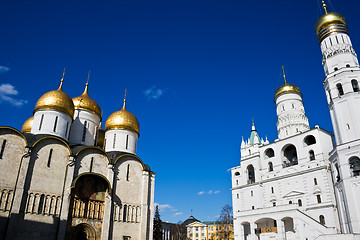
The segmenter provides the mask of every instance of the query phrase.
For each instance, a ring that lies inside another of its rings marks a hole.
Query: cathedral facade
[[[0,239],[82,239],[152,240],[153,223],[154,181],[155,174],[136,154],[137,142],[140,131],[139,123],[136,117],[126,109],[125,101],[122,109],[110,115],[105,124],[105,131],[101,127],[102,113],[98,103],[89,97],[87,83],[82,96],[71,98],[62,90],[63,76],[59,89],[46,93],[37,100],[33,116],[24,123],[21,132],[11,127],[0,126]]]
[[[323,2],[325,13],[317,22],[315,27],[323,57],[322,62],[326,76],[324,85],[334,132],[335,142],[332,134],[317,126],[311,129],[306,116],[302,100],[302,95],[298,87],[288,83],[284,74],[284,84],[276,90],[274,100],[276,104],[278,139],[271,143],[260,138],[253,123],[250,138],[246,141],[242,140],[240,166],[232,168],[232,194],[235,240],[268,239],[307,239],[360,239],[360,208],[358,202],[360,198],[360,110],[360,93],[358,81],[360,81],[360,70],[357,56],[352,46],[344,16],[337,13],[328,13]]]

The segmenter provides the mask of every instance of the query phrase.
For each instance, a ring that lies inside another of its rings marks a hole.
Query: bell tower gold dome
[[[33,123],[34,118],[33,116],[29,118],[24,122],[24,123],[21,130],[22,133],[30,133],[31,131],[31,130]]]
[[[284,83],[283,85],[278,88],[277,89],[275,92],[275,99],[280,95],[285,93],[289,93],[291,92],[300,94],[302,96],[301,92],[300,91],[299,87],[298,87],[295,85],[287,83]]]
[[[77,109],[89,111],[96,114],[101,117],[101,109],[97,102],[90,98],[88,92],[88,83],[86,83],[85,89],[83,93],[79,96],[72,99],[74,106],[75,109]]]
[[[130,112],[126,110],[125,105],[126,100],[124,100],[124,103],[123,108],[119,111],[112,113],[107,120],[105,124],[105,131],[111,130],[114,129],[125,129],[133,131],[139,134],[139,130],[140,128],[139,123],[135,115]]]
[[[61,83],[58,89],[46,93],[40,97],[35,106],[35,108],[34,113],[40,110],[57,110],[67,114],[73,117],[74,113],[74,105],[72,99],[64,92],[62,90],[63,79],[61,79]]]

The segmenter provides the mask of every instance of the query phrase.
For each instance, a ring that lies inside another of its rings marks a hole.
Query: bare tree
[[[232,236],[232,229],[233,221],[232,208],[230,205],[226,204],[222,209],[218,220],[219,228],[218,232],[220,236],[220,239],[227,240]]]

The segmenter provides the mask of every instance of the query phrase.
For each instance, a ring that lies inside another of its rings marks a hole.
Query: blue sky
[[[299,86],[303,94],[306,114],[312,128],[317,124],[327,130],[332,131],[326,100],[322,84],[324,77],[319,46],[314,30],[314,24],[321,15],[319,0],[288,1],[190,0],[67,1],[19,1],[3,0],[0,9],[1,34],[0,43],[0,124],[20,129],[24,121],[31,116],[37,100],[43,93],[58,88],[63,69],[67,68],[63,90],[72,97],[79,96],[83,91],[88,71],[91,70],[89,92],[90,96],[99,103],[103,111],[103,126],[110,113],[121,109],[124,89],[128,88],[127,109],[136,115],[140,123],[140,138],[138,144],[138,156],[156,172],[155,201],[161,208],[161,218],[165,221],[176,222],[185,220],[191,214],[203,221],[216,220],[224,204],[231,204],[231,177],[228,170],[239,164],[241,136],[249,137],[252,117],[261,138],[267,135],[270,141],[276,139],[276,114],[273,99],[276,88],[282,84],[281,66],[285,65],[288,82]],[[359,13],[360,1],[334,0],[327,10],[341,12],[347,18],[350,36],[355,50],[360,51]]]

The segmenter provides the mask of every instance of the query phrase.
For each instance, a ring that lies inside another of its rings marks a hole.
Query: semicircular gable
[[[92,172],[104,175],[106,176],[108,172],[108,166],[110,162],[110,160],[108,154],[100,149],[101,148],[93,147],[84,147],[78,151],[75,156],[75,174],[81,174],[87,172]]]
[[[27,144],[27,139],[25,137],[21,132],[14,128],[6,126],[0,126],[0,130],[8,130],[12,132],[13,132],[21,137],[22,137],[25,142],[25,146],[27,146],[28,142]]]
[[[90,149],[97,151],[102,154],[105,155],[109,163],[111,162],[110,158],[107,152],[101,148],[100,148],[96,146],[84,146],[84,147],[80,149],[80,150],[75,153],[75,157],[76,157],[82,153],[82,152],[87,150]]]
[[[142,170],[147,170],[147,167],[146,166],[140,158],[135,155],[131,154],[124,154],[116,158],[114,162],[114,166],[117,167],[122,163],[128,160],[133,160],[137,161],[141,164],[142,168]]]
[[[72,151],[71,150],[67,142],[62,139],[58,137],[52,136],[46,136],[44,137],[43,137],[37,140],[32,146],[32,148],[36,147],[38,144],[47,139],[50,139],[55,140],[59,142],[63,145],[69,150],[69,154],[71,154]]]

